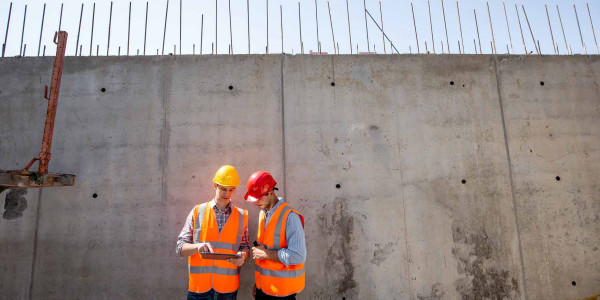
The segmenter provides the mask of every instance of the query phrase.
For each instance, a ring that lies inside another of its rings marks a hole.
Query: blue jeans
[[[238,291],[237,291],[230,293],[220,293],[216,292],[213,288],[210,291],[202,293],[197,293],[189,291],[188,290],[187,300],[236,300]]]

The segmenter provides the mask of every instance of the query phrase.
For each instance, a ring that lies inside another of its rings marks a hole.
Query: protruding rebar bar
[[[476,23],[477,36],[479,44],[479,48],[480,54],[482,54],[482,50],[480,36],[479,31],[477,18],[476,11],[474,8],[475,25]]]
[[[249,0],[247,0],[247,31],[248,49],[248,54],[252,53],[251,52],[250,43],[250,26],[249,9]]]
[[[490,24],[491,34],[492,34],[493,48],[493,53],[496,54],[497,54],[495,39],[493,28],[493,25],[489,8],[489,2],[486,2],[488,12],[488,16]]]
[[[179,30],[179,42],[180,56],[182,53],[182,5],[182,0],[180,0],[180,6],[179,4],[180,12],[179,21],[180,25]]]
[[[61,3],[61,7],[59,21],[59,25],[58,32],[62,31],[61,30],[62,21],[62,17],[63,11],[64,3]]]
[[[82,3],[81,7],[80,18],[78,30],[78,34],[77,35],[75,56],[77,56],[78,55],[79,45],[80,32],[81,28],[82,18],[83,14],[84,4]]]
[[[371,14],[367,11],[367,13],[372,20],[379,29],[383,34],[386,39],[390,42],[391,46],[391,49],[396,50],[397,53],[399,53],[399,52],[396,47],[395,47],[393,43],[385,33],[383,30],[376,21]],[[374,52],[376,52],[375,49],[375,44],[374,47]],[[393,51],[392,52],[393,54]]]
[[[548,23],[551,36],[554,53],[555,54],[557,54],[556,50],[555,46],[554,48],[555,43],[553,35],[553,33],[549,16],[549,14],[548,9],[546,4],[545,7],[545,8],[547,16]]]
[[[506,22],[507,28],[510,44],[510,49],[511,49],[513,54],[514,54],[514,48],[513,46],[511,34],[508,20],[507,13],[504,1],[503,3],[503,7],[504,9]],[[510,55],[510,51],[508,52]]]
[[[79,48],[80,48],[79,51],[79,56],[83,55],[82,54],[82,45],[80,45]]]
[[[25,5],[24,14],[23,22],[22,33],[21,39],[19,56],[24,56],[22,47],[23,49],[23,44],[24,34],[26,22],[27,9],[27,5]]]
[[[231,0],[228,0],[229,19],[230,31],[230,42],[231,54],[233,54],[233,45],[232,32],[232,28],[231,11]],[[181,53],[181,48],[180,51]]]
[[[418,54],[420,54],[420,49],[418,35],[417,31],[415,18],[414,11],[413,3],[411,1],[411,8],[413,20],[413,24],[415,33],[415,37],[416,41]]]
[[[517,14],[518,22],[522,39],[525,54],[529,54],[527,50],[526,43],[524,37],[520,20],[519,12],[518,9],[517,4],[515,4],[516,14]]]
[[[535,47],[538,54],[542,54],[537,46],[536,41],[533,34],[530,24],[529,20],[528,22],[528,17],[525,10],[524,5],[522,5],[523,12],[526,18],[526,19],[530,32],[534,46]]]
[[[215,0],[215,31],[214,54],[217,54],[218,52],[218,7],[217,0]],[[267,33],[267,46],[268,44],[268,31]],[[267,22],[267,29],[268,27],[268,20]],[[268,14],[267,16],[267,21],[268,19]],[[267,4],[268,2],[268,0],[267,0]]]
[[[45,58],[46,45],[44,45],[43,50],[43,55]]]
[[[10,25],[10,21],[12,9],[12,3],[11,1],[9,8],[8,18],[7,23],[6,29],[5,38],[2,51],[2,57],[6,56],[5,55],[5,51],[7,46],[7,38],[9,30]]]
[[[26,48],[27,44],[24,44],[22,56],[25,57],[26,55]]]
[[[301,6],[299,1],[298,3],[298,11],[299,29],[299,34],[300,44],[301,54],[304,54],[303,48],[302,33],[301,13]]]
[[[112,12],[113,2],[111,1],[110,9],[109,20],[108,36],[107,49],[107,56],[109,55],[110,37],[111,32],[112,16]]]
[[[597,41],[593,24],[589,7],[589,5],[587,2],[586,4],[588,12],[588,14],[591,26],[594,39],[596,48],[597,48],[597,53],[600,54],[600,49]]]
[[[145,27],[144,34],[144,42],[143,51],[143,55],[146,55],[146,46],[147,32],[148,14],[148,1],[146,4]]]
[[[429,0],[428,1],[428,8],[429,12],[430,28],[431,33],[432,43],[433,52],[435,53],[435,46],[433,30],[432,23],[431,11],[430,4]]]
[[[131,20],[131,9],[132,5],[130,1],[129,6],[129,11],[128,24],[128,28],[127,45],[127,56],[129,56],[130,52],[130,38]]]
[[[350,54],[354,53],[353,52],[352,45],[351,28],[350,20],[349,15],[349,5],[348,0],[346,0],[347,15],[348,29],[349,36]]]
[[[164,55],[165,40],[166,36],[166,32],[168,16],[168,12],[169,0],[167,0],[166,7],[165,15],[165,19],[163,35],[163,39],[161,55]]]
[[[269,52],[269,9],[268,0],[266,0],[266,45],[266,54],[270,53]]]
[[[281,41],[281,54],[285,53],[284,52],[284,46],[283,33],[283,29],[282,12],[282,5],[280,5],[280,23]]]
[[[317,0],[315,0],[315,12],[316,28],[317,46],[318,49],[317,49],[320,54],[321,52],[320,41],[319,34],[319,30],[318,13],[318,9]]]
[[[556,5],[557,11],[559,17],[560,25],[561,23],[561,28],[564,40],[566,50],[566,54],[569,54],[569,43],[568,45],[567,41],[563,25],[559,9],[558,5]]]
[[[448,36],[447,26],[445,12],[444,4],[443,0],[441,0],[442,9],[443,15],[443,17],[445,29],[446,38],[447,42],[447,46],[448,54],[450,54],[451,53],[449,45],[449,41]]]
[[[585,44],[583,39],[581,30],[580,25],[576,8],[575,3],[573,6],[577,22],[578,27],[581,40],[582,44],[582,49],[584,50],[584,54],[587,54],[587,52],[585,48]]]
[[[330,24],[332,36],[333,45],[334,53],[335,55],[336,50],[336,46],[335,37],[333,29],[331,14],[330,8],[329,1],[327,1],[329,17],[330,21]]]
[[[200,50],[200,54],[203,54],[203,20],[204,14],[202,14],[201,17],[201,33]]]
[[[464,48],[464,41],[463,37],[462,24],[459,7],[459,3],[460,2],[456,1],[457,7],[457,11],[459,23],[459,27],[461,36],[462,52],[463,54],[465,53]],[[460,46],[459,49],[460,51]]]
[[[93,3],[93,9],[92,18],[91,29],[90,46],[90,52],[89,56],[92,56],[93,40],[94,25],[95,21],[95,3]]]
[[[44,24],[45,17],[46,3],[44,3],[43,10],[41,25],[39,40],[37,55],[38,56],[40,55],[41,45],[42,36]]]
[[[381,1],[379,1],[380,15],[381,24],[382,34],[382,40],[384,52],[384,54],[387,54],[386,50],[385,37],[383,33],[384,33],[384,29],[382,13],[382,8]]]
[[[365,23],[366,33],[367,43],[368,53],[372,52],[370,50],[369,33],[368,28],[367,15],[366,4],[366,0],[363,0],[364,13]]]

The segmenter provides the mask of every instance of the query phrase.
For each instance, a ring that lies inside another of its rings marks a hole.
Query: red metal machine
[[[73,186],[76,176],[71,174],[62,174],[48,173],[48,167],[51,156],[51,151],[53,132],[63,67],[67,40],[68,32],[63,31],[55,33],[54,42],[57,46],[57,50],[54,64],[49,98],[48,95],[48,86],[45,87],[44,98],[48,100],[48,107],[41,150],[38,158],[33,158],[23,170],[0,170],[0,193],[6,189],[25,188],[55,187],[62,186]],[[30,172],[28,171],[35,161],[39,161],[39,167],[37,172]]]

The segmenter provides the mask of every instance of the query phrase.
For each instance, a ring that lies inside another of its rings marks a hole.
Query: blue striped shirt
[[[306,246],[304,230],[299,215],[291,211],[288,215],[286,222],[286,236],[287,248],[283,248],[278,251],[278,256],[280,261],[287,266],[292,265],[296,265],[304,263],[306,260]],[[284,202],[283,198],[279,197],[279,201],[268,211],[265,211],[265,229],[272,216],[280,205]]]

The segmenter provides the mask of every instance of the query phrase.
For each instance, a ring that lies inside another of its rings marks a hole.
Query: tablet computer
[[[231,258],[235,259],[240,258],[240,255],[236,254],[215,253],[211,252],[200,252],[202,258],[205,259],[221,260],[225,260]]]

